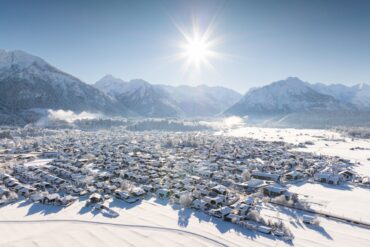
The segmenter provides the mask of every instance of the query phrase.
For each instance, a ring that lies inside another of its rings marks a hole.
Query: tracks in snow
[[[214,244],[218,246],[228,247],[228,245],[222,242],[200,234],[193,232],[185,230],[173,228],[161,227],[158,226],[140,225],[129,224],[113,223],[97,221],[82,220],[72,219],[48,219],[46,220],[0,220],[0,224],[15,224],[50,223],[66,223],[85,224],[102,225],[118,227],[127,228],[145,229],[159,231],[166,231],[189,235],[205,240]]]

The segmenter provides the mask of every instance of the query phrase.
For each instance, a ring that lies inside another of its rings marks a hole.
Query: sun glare
[[[197,22],[193,22],[192,28],[191,32],[185,32],[184,29],[177,26],[179,30],[183,36],[184,40],[179,44],[181,51],[176,57],[178,59],[185,60],[184,69],[188,71],[191,67],[199,70],[203,67],[206,67],[214,70],[214,69],[210,61],[222,55],[214,50],[216,46],[220,40],[213,37],[212,33],[215,28],[211,25],[206,28],[204,32],[201,32],[200,26]]]
[[[202,62],[203,64],[207,58],[208,60],[207,53],[209,52],[207,49],[207,44],[205,41],[198,38],[194,38],[190,40],[189,39],[185,49],[186,56],[190,61],[191,63],[196,65],[199,66]]]

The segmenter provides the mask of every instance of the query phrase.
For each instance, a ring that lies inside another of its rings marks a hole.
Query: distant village
[[[261,203],[270,203],[282,206],[300,209],[309,209],[309,205],[300,201],[299,196],[287,190],[289,185],[300,182],[330,184],[334,186],[343,183],[350,183],[356,186],[370,187],[370,178],[358,176],[352,169],[354,164],[338,157],[329,157],[306,152],[296,152],[293,148],[302,147],[311,143],[302,143],[297,146],[283,142],[271,142],[237,137],[217,136],[210,132],[131,132],[120,127],[92,132],[71,129],[63,130],[51,130],[31,127],[33,128],[14,128],[3,131],[0,140],[0,206],[22,200],[29,200],[36,203],[67,207],[80,198],[85,198],[87,207],[91,207],[108,217],[117,217],[118,213],[106,203],[113,199],[133,203],[152,197],[167,200],[171,203],[201,211],[207,214],[252,230],[289,240],[294,238],[288,228],[280,221],[265,220],[259,213],[258,209]],[[315,217],[306,214],[302,220],[308,224],[315,224]]]

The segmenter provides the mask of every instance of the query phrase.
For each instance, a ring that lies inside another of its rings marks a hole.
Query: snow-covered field
[[[289,190],[298,194],[303,201],[309,202],[311,208],[317,210],[340,216],[348,217],[349,218],[360,221],[365,221],[370,224],[370,211],[368,210],[370,202],[370,190],[368,189],[356,187],[349,185],[341,185],[337,186],[322,184],[314,184],[306,183],[306,184],[297,186],[295,185],[290,186]]]
[[[83,202],[78,202],[67,208],[62,209],[52,206],[44,206],[22,202],[0,208],[0,246],[289,246],[290,244],[276,239],[269,235],[265,235],[250,231],[208,216],[200,212],[175,208],[164,201],[157,201],[152,199],[143,201],[138,205],[130,205],[118,200],[111,203],[112,207],[121,214],[118,218],[106,218],[83,207]],[[295,236],[293,246],[367,246],[370,241],[369,230],[343,223],[320,218],[321,223],[319,227],[308,227],[302,223],[298,214],[289,210],[280,209],[278,213],[270,208],[263,208],[262,213],[273,218],[279,217],[287,223]],[[17,222],[13,221],[37,221],[35,222]],[[38,219],[47,222],[37,222]],[[107,224],[97,224],[102,221]],[[80,221],[92,221],[90,223]]]

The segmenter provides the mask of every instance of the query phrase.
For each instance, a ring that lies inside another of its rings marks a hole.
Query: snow
[[[137,107],[139,102],[144,105],[151,104],[152,111],[147,111],[150,113],[154,113],[159,110],[163,112],[167,110],[157,109],[164,105],[178,116],[186,115],[189,116],[211,116],[219,113],[225,110],[239,100],[241,95],[230,89],[219,87],[210,87],[203,85],[194,87],[190,86],[172,86],[151,84],[141,79],[134,79],[128,82],[122,80],[111,75],[107,75],[94,84],[95,87],[113,97],[117,97],[118,101],[123,99],[129,102],[133,102],[132,110],[136,111],[135,107]],[[158,104],[153,104],[152,101],[160,103]]]
[[[312,209],[350,218],[359,221],[364,221],[370,224],[370,211],[368,210],[370,203],[370,193],[369,189],[361,188],[348,185],[340,185],[336,186],[323,184],[312,184],[308,183],[303,185],[294,185],[290,186],[289,191],[299,194],[299,198],[310,203]]]
[[[121,215],[116,218],[108,218],[91,211],[87,208],[83,208],[84,202],[77,202],[66,208],[62,208],[22,202],[0,208],[0,230],[2,234],[0,245],[9,246],[27,246],[31,245],[44,246],[56,245],[61,246],[133,246],[240,246],[290,246],[290,244],[266,234],[250,231],[199,212],[188,209],[183,210],[168,204],[163,200],[150,199],[131,205],[118,200],[110,203],[111,207]],[[290,228],[296,237],[293,241],[293,246],[365,246],[370,240],[369,230],[338,222],[320,218],[321,226],[317,228],[306,226],[300,220],[301,215],[293,216],[291,211],[287,212],[283,210],[276,211],[271,208],[265,207],[260,211],[267,216],[281,218]],[[17,220],[26,221],[39,220],[51,222],[21,223],[16,223]],[[107,224],[88,223],[84,221],[102,222]],[[55,220],[72,220],[59,222]]]
[[[117,78],[111,75],[106,75],[94,84],[94,88],[95,87],[108,94],[109,95],[114,96],[120,94],[124,92],[124,89],[127,84],[128,83],[119,78]]]
[[[154,88],[154,86],[143,80],[139,79],[135,79],[131,80],[128,82],[126,82],[119,78],[114,77],[111,75],[106,75],[94,84],[95,87],[112,96],[116,96],[122,94],[130,94],[139,92],[138,93],[138,99],[140,99],[144,97],[147,90],[151,89],[149,88]]]
[[[24,79],[33,83],[38,82],[34,78],[38,77],[46,81],[55,86],[58,86],[60,91],[62,92],[66,91],[67,87],[74,87],[73,89],[77,91],[82,95],[83,93],[80,88],[76,85],[73,84],[80,81],[76,78],[60,71],[50,65],[42,59],[36,56],[27,53],[23,51],[10,51],[0,50],[0,72],[2,72],[0,76],[4,78],[8,76],[15,76],[15,75],[19,78]],[[11,67],[15,65],[15,68]]]
[[[0,231],[3,235],[0,239],[0,245],[7,246],[27,246],[31,245],[44,246],[56,245],[61,246],[149,246],[249,246],[253,247],[262,246],[307,246],[311,247],[320,246],[367,246],[370,241],[370,230],[347,223],[319,217],[320,225],[307,225],[302,222],[302,218],[305,213],[299,211],[266,204],[261,207],[260,211],[263,216],[274,221],[282,220],[294,234],[295,238],[291,244],[273,236],[245,229],[235,225],[190,209],[181,209],[174,205],[169,205],[167,201],[154,198],[131,204],[116,199],[108,203],[110,208],[121,214],[116,218],[107,218],[96,212],[84,207],[84,201],[79,201],[66,208],[19,202],[0,208]],[[367,150],[350,151],[349,148],[355,146],[369,147],[369,140],[352,140],[344,137],[337,133],[326,130],[292,129],[272,129],[241,126],[239,119],[232,118],[223,122],[225,127],[219,133],[236,136],[245,136],[270,141],[285,141],[296,144],[307,141],[313,141],[314,145],[309,145],[303,150],[319,152],[334,155],[357,157],[366,156]],[[370,190],[348,185],[333,186],[321,184],[301,184],[289,185],[289,191],[298,193],[300,198],[310,203],[313,209],[370,223],[370,215],[368,208],[370,201]],[[365,173],[369,170],[369,162],[355,168],[356,171]],[[47,160],[37,160],[33,162],[41,164]],[[24,221],[43,221],[33,223]],[[339,140],[344,138],[345,142]]]
[[[326,246],[334,246],[338,247],[353,246],[367,246],[370,240],[370,230],[337,221],[327,219],[322,217],[318,217],[319,225],[307,225],[302,222],[303,215],[307,213],[297,212],[289,209],[285,209],[278,207],[266,206],[260,211],[261,215],[270,217],[271,220],[281,220],[285,223],[289,223],[289,227],[295,238],[293,242],[293,246],[303,246],[307,247]],[[275,246],[274,244],[269,246]],[[279,242],[279,246],[281,246]]]
[[[303,143],[307,141],[312,141],[314,145],[306,145],[306,148],[297,148],[296,151],[312,152],[318,154],[334,156],[338,155],[344,159],[348,159],[354,162],[360,162],[360,164],[356,164],[353,170],[364,176],[370,176],[370,151],[368,150],[350,150],[351,148],[360,147],[367,149],[370,149],[370,140],[362,139],[354,139],[345,137],[338,133],[333,131],[320,129],[301,129],[283,128],[285,129],[271,128],[245,127],[231,128],[219,132],[216,134],[223,134],[242,137],[248,137],[268,141],[283,141],[294,144]]]
[[[257,113],[266,113],[297,112],[305,110],[320,108],[321,109],[330,109],[335,110],[339,105],[335,102],[334,98],[328,95],[320,93],[311,88],[309,83],[304,82],[295,77],[290,77],[284,80],[277,81],[263,87],[251,90],[245,94],[243,98],[237,103],[226,111],[228,113],[242,115],[252,112]]]
[[[337,84],[327,85],[320,83],[319,83],[310,86],[321,93],[330,95],[339,100],[343,102],[351,103],[360,108],[361,109],[365,109],[370,107],[370,85],[363,83],[358,84],[353,86],[346,86],[341,84]]]
[[[224,129],[217,133],[241,137],[246,137],[269,141],[283,141],[294,144],[304,143],[307,141],[313,142],[313,145],[306,145],[306,148],[297,148],[296,150],[326,155],[337,156],[357,162],[353,170],[363,176],[370,176],[370,140],[362,139],[354,139],[343,136],[339,133],[328,130],[308,129],[286,129],[264,128],[240,126],[234,128]],[[301,183],[289,186],[289,191],[298,193],[301,200],[309,202],[312,209],[365,222],[370,223],[370,213],[368,209],[370,204],[370,190],[346,184],[337,186],[324,184]],[[300,246],[366,246],[369,242],[370,231],[362,228],[357,228],[343,224],[328,219],[320,218],[321,223],[319,227],[293,223],[297,226],[291,229],[296,238],[295,243]],[[283,214],[276,212],[276,209],[272,210],[268,210],[264,209],[263,212],[274,217],[282,217]],[[360,147],[366,150],[350,150],[356,147]],[[321,236],[315,236],[314,231],[321,233]],[[290,213],[295,212],[290,210],[282,210]],[[297,220],[285,219],[294,222]]]
[[[17,50],[15,51],[10,51],[8,52],[4,50],[0,49],[0,70],[5,68],[9,68],[13,65],[15,64],[19,66],[21,67],[19,68],[25,68],[30,66],[35,63],[36,63],[40,66],[44,66],[48,64],[45,61],[38,57],[34,56],[22,51]]]
[[[44,166],[51,162],[52,161],[54,160],[52,159],[38,159],[28,162],[24,163],[24,166]]]

